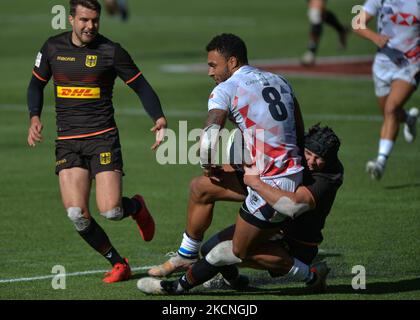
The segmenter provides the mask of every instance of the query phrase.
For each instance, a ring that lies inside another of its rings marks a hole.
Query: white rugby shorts
[[[392,81],[399,79],[407,82],[411,84],[417,88],[419,79],[415,77],[420,72],[420,60],[417,64],[411,63],[404,67],[400,67],[395,64],[391,61],[389,57],[381,53],[377,53],[375,57],[374,62],[372,67],[374,84],[375,88],[375,93],[377,97],[382,97],[388,95],[390,91]]]
[[[280,223],[287,217],[284,215],[279,213],[272,208],[259,194],[249,187],[248,188],[248,194],[241,208],[241,217],[252,224],[261,227],[270,227],[270,225],[275,225]],[[275,178],[268,178],[262,177],[261,179],[266,183],[276,188],[291,192],[295,192],[297,188],[302,182],[303,171],[286,176]]]

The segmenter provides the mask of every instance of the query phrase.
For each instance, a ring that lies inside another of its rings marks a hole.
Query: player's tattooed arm
[[[223,128],[225,124],[227,117],[227,111],[219,109],[213,109],[209,111],[208,114],[206,121],[205,127],[207,127],[213,124],[219,125],[221,129],[222,128]]]

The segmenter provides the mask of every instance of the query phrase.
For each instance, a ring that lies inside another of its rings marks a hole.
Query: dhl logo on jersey
[[[100,88],[98,87],[67,87],[57,86],[57,97],[61,98],[92,99],[99,99],[100,97]]]

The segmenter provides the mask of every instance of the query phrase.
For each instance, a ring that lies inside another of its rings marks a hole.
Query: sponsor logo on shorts
[[[111,163],[111,152],[104,152],[106,153],[101,153],[100,156],[100,164],[102,165],[106,165]]]
[[[89,99],[96,99],[100,98],[100,88],[98,87],[67,87],[57,86],[57,97],[62,98],[68,98]]]
[[[57,161],[56,162],[56,166],[59,166],[64,164],[68,161],[66,159],[62,159]]]
[[[59,61],[68,62],[74,62],[77,60],[75,59],[77,58],[73,57],[57,56],[57,60]]]
[[[97,62],[97,55],[87,55],[86,58],[85,65],[90,68],[92,68],[96,66]]]

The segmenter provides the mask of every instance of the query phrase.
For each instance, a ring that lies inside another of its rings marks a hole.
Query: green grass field
[[[0,257],[0,299],[168,299],[164,297],[145,296],[136,289],[137,279],[147,274],[145,267],[164,262],[166,253],[177,249],[185,226],[189,181],[201,172],[198,165],[159,165],[150,149],[155,137],[149,131],[153,123],[144,114],[135,94],[119,80],[116,84],[114,103],[120,132],[125,164],[124,194],[143,193],[158,225],[155,239],[149,243],[143,243],[132,220],[111,223],[100,217],[95,208],[95,195],[93,189],[91,208],[97,221],[103,226],[117,250],[129,259],[132,267],[138,267],[133,280],[111,285],[101,283],[102,273],[76,274],[66,278],[66,290],[53,290],[50,278],[36,280],[31,278],[52,275],[52,266],[63,265],[67,273],[110,269],[108,263],[98,254],[89,248],[76,233],[62,206],[54,169],[55,118],[51,83],[46,87],[43,120],[45,141],[32,150],[26,144],[28,117],[26,110],[26,91],[36,54],[47,37],[59,32],[51,28],[51,7],[56,4],[68,5],[65,0],[47,1],[18,0],[0,3],[0,68],[2,72],[0,91]],[[266,273],[244,269],[255,285],[248,292],[214,291],[197,288],[187,296],[173,297],[169,299],[223,299],[276,300],[299,299],[420,299],[420,140],[408,146],[400,135],[389,162],[386,174],[380,182],[371,181],[364,171],[365,162],[376,155],[379,130],[381,124],[371,81],[365,80],[288,77],[297,94],[307,127],[319,121],[334,128],[343,141],[340,155],[345,168],[345,180],[326,225],[320,258],[326,259],[332,269],[329,279],[329,293],[322,295],[306,295],[303,284],[273,282]],[[227,1],[215,0],[210,2],[187,0],[177,1],[143,0],[130,2],[132,16],[127,24],[103,14],[101,33],[121,44],[128,50],[158,94],[168,117],[170,127],[177,131],[179,120],[188,121],[188,128],[201,128],[205,117],[208,96],[214,84],[205,73],[172,74],[161,71],[161,65],[185,63],[206,63],[205,45],[213,35],[223,32],[237,33],[247,42],[250,60],[298,57],[305,51],[307,39],[306,0]],[[336,33],[326,26],[319,54],[323,56],[374,54],[375,48],[370,43],[351,35],[347,51],[338,53]],[[239,206],[233,203],[218,203],[208,236],[234,222]],[[351,9],[356,0],[328,1],[341,20],[351,23]],[[366,268],[366,290],[352,290],[352,267],[360,264]],[[420,106],[420,96],[418,90],[406,106]]]

